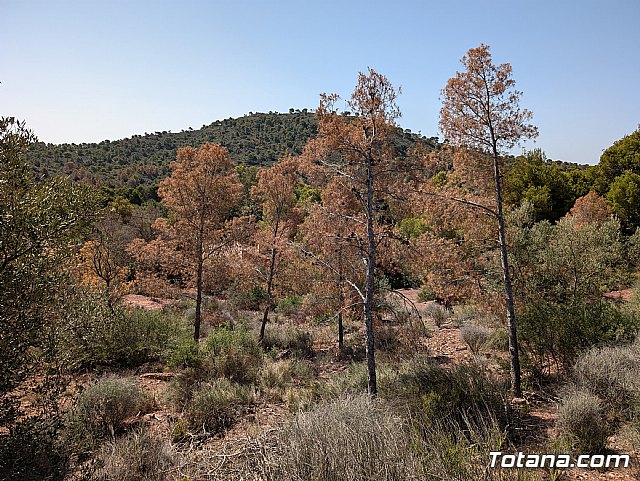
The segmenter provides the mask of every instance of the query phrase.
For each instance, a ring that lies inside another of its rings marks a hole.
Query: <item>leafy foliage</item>
[[[508,165],[505,175],[505,201],[513,205],[521,205],[523,201],[527,200],[533,204],[535,212],[535,221],[543,220],[556,221],[567,213],[578,196],[573,190],[567,173],[563,171],[554,163],[545,158],[544,154],[541,150],[537,149],[530,152],[525,156],[518,157],[512,164]]]
[[[0,362],[0,425],[5,425],[16,412],[10,408],[10,399],[5,396],[23,380],[36,358],[34,350],[45,349],[48,337],[60,312],[57,308],[61,299],[61,293],[66,277],[63,265],[89,228],[95,208],[95,200],[87,189],[73,184],[67,179],[53,178],[43,182],[36,182],[25,159],[25,152],[34,138],[22,123],[12,118],[0,118],[0,286]]]
[[[58,329],[61,350],[67,366],[72,369],[87,369],[101,367],[132,368],[147,362],[168,359],[184,339],[190,337],[186,320],[169,313],[139,309],[126,309],[120,306],[109,306],[108,300],[100,294],[83,292],[78,292],[73,300],[69,299],[64,316],[65,321]]]

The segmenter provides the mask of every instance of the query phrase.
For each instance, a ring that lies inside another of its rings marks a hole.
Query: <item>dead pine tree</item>
[[[358,279],[347,279],[336,266],[329,266],[341,280],[352,288],[361,301],[365,327],[367,368],[368,376],[368,394],[375,398],[377,391],[374,333],[374,303],[377,251],[380,239],[381,229],[377,221],[377,203],[385,192],[385,180],[392,176],[394,149],[391,135],[400,112],[395,102],[399,92],[394,88],[386,77],[369,68],[368,73],[360,73],[356,87],[346,104],[353,115],[337,113],[336,106],[339,96],[323,94],[317,112],[319,122],[317,138],[307,144],[304,155],[323,171],[324,175],[340,184],[354,202],[355,208],[349,212],[334,212],[333,214],[349,220],[354,227],[350,243],[356,247],[361,261],[361,270]]]
[[[449,79],[442,93],[443,102],[440,114],[440,129],[450,144],[458,149],[459,155],[468,152],[466,170],[475,171],[480,176],[491,174],[495,199],[494,205],[475,204],[492,215],[496,222],[501,261],[509,338],[512,390],[514,397],[522,397],[520,367],[515,312],[503,210],[503,190],[501,168],[501,155],[525,139],[537,137],[537,128],[529,123],[533,113],[519,107],[520,92],[515,89],[515,82],[511,77],[512,69],[509,64],[493,65],[488,45],[470,49],[461,61],[465,71],[455,73],[455,77]],[[470,206],[475,203],[466,201]]]

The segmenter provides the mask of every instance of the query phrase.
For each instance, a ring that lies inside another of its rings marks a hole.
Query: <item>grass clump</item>
[[[207,433],[218,434],[228,428],[235,423],[247,405],[253,403],[253,393],[250,388],[233,382],[225,378],[221,378],[200,385],[195,391],[185,414],[188,423],[191,428]]]
[[[592,393],[582,390],[572,390],[565,395],[559,408],[557,424],[562,434],[569,438],[577,451],[583,453],[601,453],[605,448],[610,429],[605,418],[606,414],[602,401]]]
[[[640,371],[640,346],[636,340],[636,343],[625,346],[594,348],[581,355],[576,362],[574,368],[574,378],[578,387],[597,396],[613,409],[614,414],[627,419],[637,414],[637,407],[640,400],[640,379],[638,379],[638,371]]]
[[[119,378],[106,378],[86,388],[79,397],[76,405],[69,415],[69,429],[71,437],[81,446],[91,448],[104,439],[113,438],[125,430],[125,421],[138,413],[148,401],[134,380]]]
[[[291,423],[279,430],[269,442],[264,458],[258,461],[268,480],[286,479],[291,480],[356,481],[372,480],[399,481],[424,479],[419,474],[419,464],[413,452],[404,420],[383,409],[365,395],[346,397],[331,402],[319,404],[312,411],[299,413]]]
[[[169,469],[175,465],[176,456],[168,442],[155,438],[147,432],[136,430],[123,437],[108,442],[101,448],[97,458],[98,469],[90,477],[91,481],[163,481],[171,479],[168,473]]]
[[[474,322],[468,322],[463,324],[460,330],[460,338],[469,348],[473,354],[478,354],[480,350],[484,347],[491,337],[494,331],[490,328]]]
[[[314,378],[315,374],[312,367],[307,362],[294,359],[284,359],[267,363],[262,368],[259,375],[260,381],[260,385],[266,388],[274,388],[285,389],[289,383],[298,382],[302,383]]]
[[[288,355],[298,358],[308,358],[313,357],[314,353],[313,348],[313,338],[309,332],[295,329],[290,327],[277,325],[271,325],[265,332],[263,343],[264,349],[269,350],[285,351]]]

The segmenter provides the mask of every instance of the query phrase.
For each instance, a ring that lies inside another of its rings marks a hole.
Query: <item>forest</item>
[[[354,90],[345,100],[336,94],[322,94],[316,109],[252,114],[177,133],[159,132],[95,144],[43,144],[25,122],[8,116],[0,120],[0,480],[264,480],[523,480],[640,479],[636,456],[640,446],[640,291],[640,129],[625,135],[604,151],[597,166],[578,165],[548,159],[541,148],[511,156],[514,146],[538,136],[532,112],[522,107],[509,64],[494,65],[488,45],[470,49],[441,92],[440,139],[401,129],[397,87],[373,68],[359,74]],[[490,451],[505,453],[599,455],[604,461],[587,469],[565,466],[490,468]],[[630,455],[631,467],[610,466],[604,455]]]

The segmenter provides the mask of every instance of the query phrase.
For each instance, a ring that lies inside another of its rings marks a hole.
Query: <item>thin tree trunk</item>
[[[367,168],[367,200],[366,204],[367,216],[367,241],[368,239],[366,262],[366,283],[365,288],[364,311],[366,334],[366,350],[368,381],[368,392],[370,397],[375,398],[377,394],[377,382],[376,373],[373,313],[375,262],[376,247],[374,233],[373,204],[373,182],[372,163],[369,157]]]
[[[273,281],[275,272],[276,250],[275,244],[277,236],[277,226],[276,226],[271,250],[271,254],[269,270],[267,280],[266,305],[263,315],[259,337],[260,344],[264,341],[265,329],[269,319],[268,319],[272,301],[272,295],[271,297]]]
[[[204,213],[201,211],[200,218],[197,245],[197,269],[196,302],[196,308],[194,324],[194,340],[199,342],[200,334],[202,307],[203,274],[204,252],[203,254],[204,230]]]
[[[194,340],[198,341],[200,337],[201,316],[202,304],[203,276],[203,258],[200,250],[198,262],[197,277],[196,311],[195,313],[194,328]]]
[[[512,392],[515,397],[522,397],[521,382],[521,377],[517,336],[516,322],[513,293],[508,257],[507,244],[503,211],[502,186],[497,153],[494,148],[493,162],[494,160],[494,172],[496,199],[496,215],[498,223],[499,240],[501,256],[501,262],[503,273],[505,296],[507,311],[507,322],[509,333],[509,349],[511,369],[511,376]]]
[[[338,253],[338,281],[337,285],[339,298],[338,323],[338,346],[340,351],[342,351],[344,344],[344,334],[343,319],[344,297],[343,286],[344,278],[343,280],[342,261],[342,249],[340,245]]]

